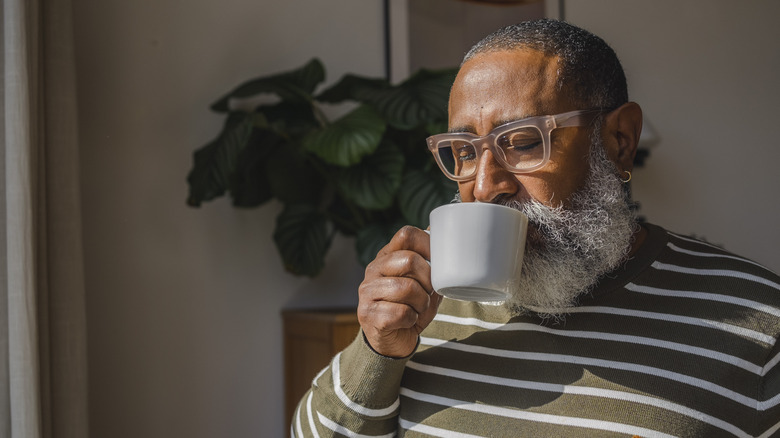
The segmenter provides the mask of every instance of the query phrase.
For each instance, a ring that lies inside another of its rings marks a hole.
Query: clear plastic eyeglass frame
[[[510,122],[495,128],[486,136],[480,136],[470,133],[446,133],[434,135],[427,138],[428,147],[440,168],[449,179],[456,181],[467,181],[476,177],[476,168],[485,146],[490,150],[495,158],[506,170],[517,174],[530,173],[540,169],[546,165],[549,160],[551,147],[551,132],[557,128],[583,126],[591,122],[597,114],[606,111],[601,109],[573,111],[555,115],[536,116]],[[507,136],[519,132],[532,132],[541,137],[543,148],[541,156],[532,160],[533,164],[523,167],[519,164],[514,165],[507,161],[507,152],[504,146],[499,145],[499,139],[505,140]],[[470,145],[473,149],[474,157],[468,160],[474,164],[468,175],[460,175],[448,170],[443,160],[450,157],[439,155],[444,154],[454,155],[450,147],[454,144]]]

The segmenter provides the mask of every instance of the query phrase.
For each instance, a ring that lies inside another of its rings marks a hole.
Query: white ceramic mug
[[[502,205],[472,202],[448,204],[434,209],[430,215],[431,278],[433,287],[438,293],[451,298],[470,301],[503,301],[508,297],[520,274],[525,244],[528,218],[520,211]]]

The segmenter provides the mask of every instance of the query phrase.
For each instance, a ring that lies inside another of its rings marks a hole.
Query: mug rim
[[[525,217],[526,215],[521,211],[511,207],[502,204],[492,203],[487,203],[476,201],[471,202],[456,202],[442,205],[435,208],[430,212],[432,213],[437,210],[442,209],[456,208],[454,207],[463,208],[463,207],[470,208],[481,208],[488,207],[486,208],[500,207],[517,213]]]

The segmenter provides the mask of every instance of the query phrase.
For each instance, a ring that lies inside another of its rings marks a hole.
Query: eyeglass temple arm
[[[590,110],[574,111],[561,114],[555,118],[555,126],[558,128],[584,125],[586,122],[583,118],[590,117],[597,113],[607,112],[607,110],[601,109],[594,109]]]

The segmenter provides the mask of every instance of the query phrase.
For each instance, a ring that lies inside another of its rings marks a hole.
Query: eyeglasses
[[[457,181],[466,181],[476,177],[477,169],[484,146],[488,148],[499,163],[510,172],[519,174],[533,172],[545,166],[549,160],[551,145],[550,134],[555,128],[582,126],[591,122],[602,109],[593,109],[568,112],[556,115],[535,116],[512,122],[497,127],[484,137],[469,133],[447,133],[434,135],[427,138],[428,148],[433,154],[438,165],[448,178]]]

